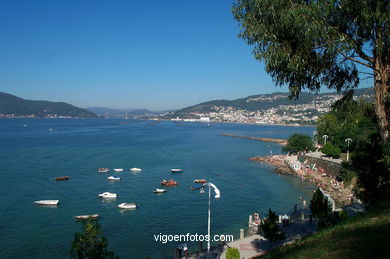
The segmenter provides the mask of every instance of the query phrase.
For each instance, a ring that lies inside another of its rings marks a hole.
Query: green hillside
[[[390,203],[378,208],[362,215],[348,220],[331,228],[323,230],[293,245],[278,248],[258,258],[276,258],[280,259],[287,258],[340,258],[390,258]]]
[[[78,117],[93,118],[97,117],[97,115],[89,111],[71,105],[63,102],[36,101],[28,100],[23,99],[0,91],[0,117],[8,117],[12,116],[17,117],[31,116],[36,117]]]
[[[232,100],[215,100],[202,103],[192,106],[187,107],[179,110],[175,112],[173,117],[192,112],[209,112],[213,110],[212,107],[217,106],[229,106],[234,108],[239,109],[250,111],[263,110],[275,107],[282,105],[293,105],[308,104],[319,98],[322,102],[327,100],[335,95],[340,95],[336,92],[330,93],[314,94],[310,93],[302,92],[297,100],[291,100],[289,97],[289,93],[284,93],[276,92],[278,93],[256,95],[250,96],[243,98]],[[372,88],[365,88],[363,89],[356,89],[354,95],[357,96],[370,95],[373,93]]]

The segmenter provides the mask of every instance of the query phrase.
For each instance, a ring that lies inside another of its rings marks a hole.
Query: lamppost
[[[328,137],[328,135],[323,135],[322,138],[324,138],[324,145],[326,145],[326,141]]]
[[[349,146],[351,141],[352,143],[352,139],[351,138],[348,138],[344,140],[347,142],[347,158],[346,159],[348,163],[349,160]]]
[[[207,251],[207,258],[209,258],[210,248],[210,234],[211,216],[211,205],[211,188],[213,188],[215,193],[215,198],[218,199],[220,198],[220,193],[219,189],[213,184],[214,183],[208,182],[209,192],[208,203],[208,234]]]

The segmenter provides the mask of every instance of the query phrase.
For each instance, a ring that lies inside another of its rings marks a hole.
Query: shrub
[[[229,247],[228,248],[226,254],[226,259],[238,259],[240,258],[240,254],[238,249],[237,248]]]
[[[341,153],[341,151],[339,147],[334,145],[330,142],[329,142],[323,146],[322,151],[326,156],[329,156],[333,158],[339,158]]]

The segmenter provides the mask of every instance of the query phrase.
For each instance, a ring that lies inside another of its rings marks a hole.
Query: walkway
[[[281,245],[281,243],[277,243],[270,246],[269,241],[262,236],[258,234],[254,234],[243,239],[231,242],[224,246],[220,245],[212,248],[209,258],[215,258],[226,259],[226,254],[227,246],[232,247],[238,248],[240,252],[240,258],[252,258],[253,256],[260,255],[271,248],[274,248]],[[310,226],[308,210],[305,210],[304,213],[305,218],[302,222],[301,218],[303,210],[299,210],[291,215],[292,222],[289,227],[282,227],[282,229],[286,234],[287,237],[284,243],[287,242],[303,238],[303,237],[311,234],[317,230],[317,227],[314,223]],[[195,259],[203,259],[208,257],[205,250],[200,253],[193,254],[188,258]]]

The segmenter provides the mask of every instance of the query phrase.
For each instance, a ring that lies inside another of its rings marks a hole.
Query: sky
[[[252,54],[252,48],[238,37],[239,27],[231,12],[233,0],[58,0],[0,0],[0,90],[25,99],[37,100],[64,101],[80,107],[145,108],[152,110],[166,110],[177,109],[215,99],[235,99],[257,94],[288,91],[287,87],[276,87],[271,78],[264,70],[264,64],[257,61]]]

